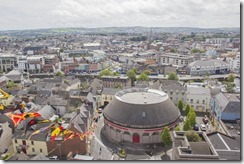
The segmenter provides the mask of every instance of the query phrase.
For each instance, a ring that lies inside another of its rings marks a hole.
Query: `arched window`
[[[149,133],[143,133],[142,137],[143,136],[149,136]]]
[[[153,132],[152,135],[159,135],[159,132]]]
[[[124,131],[125,136],[126,135],[130,135],[131,134],[127,131]]]

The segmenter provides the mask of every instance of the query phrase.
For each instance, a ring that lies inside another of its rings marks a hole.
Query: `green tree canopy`
[[[187,119],[189,119],[190,124],[191,128],[192,126],[193,128],[196,123],[196,114],[193,108],[191,108],[190,111],[187,116]]]
[[[120,73],[116,72],[114,72],[113,71],[112,76],[120,76]]]
[[[108,69],[105,69],[101,71],[99,75],[100,77],[105,76],[112,76],[113,74],[113,72]]]
[[[145,70],[143,73],[147,75],[150,75],[151,73],[151,71],[149,70]]]
[[[235,84],[230,82],[226,82],[225,88],[227,92],[231,93],[235,92]]]
[[[191,50],[191,53],[204,53],[206,51],[204,50],[200,50],[195,48]]]
[[[191,130],[191,127],[189,119],[187,118],[185,122],[184,121],[183,129],[184,131],[188,131]]]
[[[182,100],[179,100],[178,103],[178,105],[177,105],[181,113],[182,113],[184,105]]]
[[[195,131],[189,131],[185,132],[185,135],[188,140],[188,141],[193,142],[200,142],[202,140],[198,133]]]
[[[227,80],[229,82],[234,82],[235,76],[235,75],[231,73],[228,77]]]
[[[184,113],[186,117],[190,111],[190,107],[191,108],[189,104],[187,104],[185,109],[184,112]]]
[[[168,80],[178,80],[178,79],[177,75],[173,72],[170,72],[169,77],[168,75]]]
[[[174,129],[174,131],[180,131],[181,130],[178,124]]]
[[[136,74],[132,68],[131,70],[127,71],[126,75],[131,79],[132,86],[133,84],[134,86],[134,82],[136,81]]]
[[[64,77],[64,75],[61,71],[57,71],[55,74],[55,76]]]
[[[165,127],[161,135],[162,141],[164,145],[164,146],[168,146],[169,145],[172,143],[172,139],[170,133],[170,129],[167,127]]]
[[[171,48],[170,51],[172,53],[176,53],[177,51],[173,48]]]
[[[16,86],[15,82],[11,81],[7,83],[7,88],[11,88],[10,89]]]
[[[137,73],[137,71],[135,67],[131,69],[133,70],[136,75]]]
[[[144,73],[141,73],[138,78],[138,80],[143,81],[149,81],[149,77]]]

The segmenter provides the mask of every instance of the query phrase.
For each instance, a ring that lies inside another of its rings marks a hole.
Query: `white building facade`
[[[194,57],[193,56],[189,56],[180,54],[170,53],[163,53],[159,55],[158,62],[159,63],[162,65],[171,65],[177,67],[182,67],[186,66],[190,63],[194,61]]]
[[[208,60],[198,60],[191,63],[188,66],[190,74],[191,75],[195,76],[204,75],[223,74],[227,74],[229,70],[229,64],[221,60],[215,59],[212,59]]]
[[[211,96],[210,90],[209,88],[205,88],[200,86],[194,86],[188,85],[187,88],[186,96],[187,100],[186,103],[193,107],[195,111],[200,112],[208,112],[210,110],[210,106]]]

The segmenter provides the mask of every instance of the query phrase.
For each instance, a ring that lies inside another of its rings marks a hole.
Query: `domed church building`
[[[120,91],[115,94],[115,98],[106,106],[103,113],[104,117],[104,121],[103,134],[110,140],[114,142],[118,142],[125,141],[127,142],[145,144],[158,143],[162,142],[161,137],[161,133],[164,127],[174,128],[178,123],[180,115],[180,111],[174,104],[166,93],[161,91],[157,90],[143,88],[131,88],[124,90]]]

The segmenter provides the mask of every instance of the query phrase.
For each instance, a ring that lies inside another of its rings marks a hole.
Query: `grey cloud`
[[[0,0],[0,19],[2,22],[0,25],[0,30],[17,29],[42,28],[59,27],[69,27],[73,26],[80,27],[95,27],[118,26],[173,26],[177,27],[181,26],[196,27],[240,27],[240,0],[156,0],[88,0],[34,0]]]

